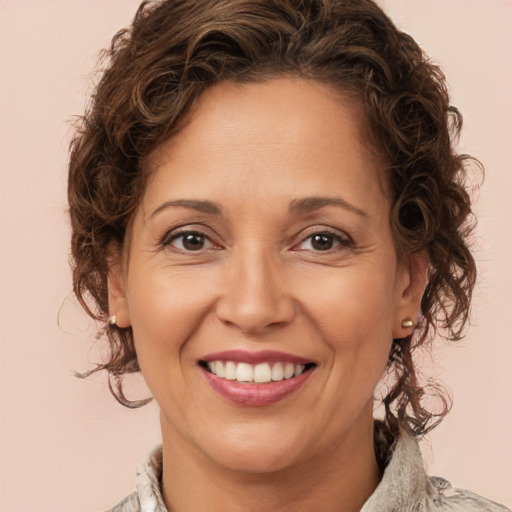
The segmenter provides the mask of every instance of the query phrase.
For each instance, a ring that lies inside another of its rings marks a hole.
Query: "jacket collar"
[[[393,443],[382,448],[382,443],[379,447],[388,462],[384,470],[382,480],[362,508],[360,512],[388,512],[412,510],[410,505],[414,504],[418,510],[423,510],[428,500],[436,491],[425,472],[419,445],[415,439],[401,431]],[[162,461],[162,448],[160,444],[154,449],[137,469],[137,492],[142,512],[167,512],[161,493]],[[376,445],[380,444],[376,436]]]

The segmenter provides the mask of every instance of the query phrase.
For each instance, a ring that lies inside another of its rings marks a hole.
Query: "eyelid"
[[[220,245],[213,241],[211,236],[206,233],[205,230],[190,224],[184,224],[184,225],[175,227],[168,231],[163,236],[160,241],[160,246],[166,248],[170,246],[173,241],[185,235],[190,234],[197,234],[202,236],[213,246],[208,248],[195,251],[190,251],[182,250],[183,252],[198,253],[204,252],[210,250],[219,246]],[[181,249],[174,248],[178,251]]]
[[[213,247],[196,251],[184,251],[187,252],[196,252],[198,253],[207,251],[213,248],[219,248],[219,244],[214,241],[205,231],[205,226],[200,226],[196,227],[192,224],[184,224],[175,227],[166,232],[160,241],[160,245],[164,248],[169,246],[175,240],[181,236],[188,234],[198,234],[205,237]],[[341,246],[346,247],[353,247],[354,243],[351,237],[346,232],[326,226],[314,226],[305,229],[300,233],[298,242],[293,245],[292,250],[298,250],[297,247],[311,237],[318,234],[328,234],[338,240]],[[314,251],[317,252],[329,253],[337,249],[331,249],[324,251]]]
[[[346,247],[353,247],[354,243],[351,237],[345,232],[337,229],[324,226],[317,226],[308,228],[301,233],[299,242],[292,247],[292,250],[298,250],[296,248],[310,238],[315,235],[322,234],[327,234],[332,236],[338,240],[341,246]],[[335,248],[324,251],[314,251],[320,253],[325,253],[327,254],[336,250]]]

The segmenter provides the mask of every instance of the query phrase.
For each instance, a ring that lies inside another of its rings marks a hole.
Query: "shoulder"
[[[161,493],[162,457],[162,448],[160,444],[152,450],[146,458],[139,466],[136,473],[136,490],[121,501],[107,512],[140,512],[144,511],[163,512],[167,512]]]
[[[133,493],[129,495],[112,508],[106,512],[140,512],[141,508],[140,503],[137,492],[133,492]]]
[[[454,488],[446,479],[438,477],[429,477],[426,473],[417,439],[416,439],[401,430],[391,444],[379,447],[377,443],[382,443],[381,438],[376,439],[377,452],[382,454],[387,463],[380,483],[362,508],[361,512],[512,512],[506,507],[467,490]]]
[[[432,509],[441,512],[511,512],[510,509],[493,501],[483,497],[471,491],[464,489],[454,488],[446,479],[438,477],[430,477],[429,481],[433,490],[431,498],[433,505]]]

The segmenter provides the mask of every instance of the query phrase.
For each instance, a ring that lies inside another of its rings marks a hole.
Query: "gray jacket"
[[[453,488],[447,480],[437,477],[428,477],[425,472],[418,443],[410,437],[402,434],[395,442],[390,460],[385,469],[381,482],[363,506],[360,512],[512,512],[507,508],[467,490]],[[167,512],[160,491],[160,481],[162,469],[162,451],[160,446],[153,450],[144,462],[138,467],[136,480],[137,490],[128,496],[108,512]]]

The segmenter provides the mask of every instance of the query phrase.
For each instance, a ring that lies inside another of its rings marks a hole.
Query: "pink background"
[[[86,370],[100,353],[94,342],[94,329],[73,300],[67,263],[69,230],[66,215],[66,159],[73,115],[83,111],[98,49],[107,45],[114,32],[132,19],[138,0],[0,0],[0,351],[0,509],[4,512],[100,511],[109,507],[132,489],[136,465],[160,438],[156,405],[132,412],[118,405],[110,396],[101,375],[84,382],[72,377],[73,370]],[[448,420],[424,443],[424,455],[431,474],[444,475],[456,485],[466,487],[501,502],[512,505],[512,405],[512,340],[509,332],[512,313],[512,228],[512,175],[509,156],[512,140],[512,69],[510,62],[512,43],[512,2],[508,0],[384,0],[380,1],[400,27],[411,33],[447,73],[453,94],[453,103],[464,112],[466,127],[459,149],[479,157],[486,164],[487,174],[477,207],[480,221],[474,245],[481,269],[471,330],[460,348],[440,347],[436,354],[436,374],[448,384],[456,400]],[[133,382],[133,396],[144,396],[143,384]]]

